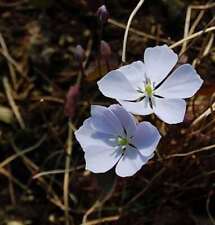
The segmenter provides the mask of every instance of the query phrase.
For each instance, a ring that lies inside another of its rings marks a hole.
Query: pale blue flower
[[[86,169],[96,173],[102,173],[108,171],[116,165],[115,172],[122,177],[131,176],[141,169],[142,166],[148,162],[152,157],[161,137],[157,129],[150,122],[145,122],[137,123],[134,117],[129,113],[120,105],[111,105],[110,107],[98,106],[91,106],[91,117],[85,120],[83,124],[75,133],[76,138],[79,142],[85,154],[86,165]]]
[[[184,99],[193,96],[200,88],[203,82],[200,77],[192,66],[188,64],[181,65],[168,76],[168,75],[176,64],[178,59],[177,55],[167,46],[165,45],[146,49],[144,55],[144,63],[141,61],[137,61],[110,72],[99,81],[98,84],[100,91],[107,97],[114,98],[128,111],[137,115],[147,115],[154,113],[162,120],[167,123],[172,124],[179,123],[183,121],[186,109],[186,103]]]

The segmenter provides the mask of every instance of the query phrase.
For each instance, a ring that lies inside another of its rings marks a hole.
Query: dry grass
[[[214,16],[215,4],[211,2],[197,1],[187,1],[178,19],[183,22],[183,28],[171,37],[170,18],[158,13],[165,5],[150,6],[147,1],[133,18],[128,34],[128,40],[124,44],[123,59],[128,62],[141,57],[146,46],[167,43],[180,55],[180,63],[191,63],[199,72],[204,80],[204,85],[198,94],[187,102],[189,106],[184,123],[176,126],[165,125],[153,116],[146,117],[158,127],[163,136],[155,157],[139,172],[134,177],[123,179],[116,177],[112,172],[98,176],[84,170],[84,160],[82,151],[73,137],[73,132],[89,114],[90,104],[110,104],[109,100],[102,97],[97,88],[96,81],[107,72],[107,66],[98,53],[98,41],[101,37],[111,44],[113,51],[110,61],[111,68],[119,67],[120,63],[123,36],[130,10],[135,4],[130,3],[128,8],[123,6],[119,12],[114,8],[118,3],[110,3],[111,17],[102,32],[95,18],[92,4],[85,1],[75,1],[72,5],[66,1],[62,4],[54,3],[43,7],[28,3],[28,1],[17,1],[11,4],[0,0],[0,8],[2,12],[2,20],[0,24],[0,62],[2,78],[0,93],[0,106],[10,108],[16,120],[8,120],[10,124],[5,124],[0,117],[0,181],[1,185],[0,198],[0,224],[9,224],[12,219],[26,225],[28,220],[33,224],[75,224],[91,225],[98,224],[133,224],[138,225],[147,224],[160,225],[173,224],[197,224],[198,219],[205,217],[209,224],[214,224],[214,213],[215,139],[214,112],[215,80],[214,76],[215,54],[214,40],[215,22]],[[64,113],[64,103],[68,88],[79,80],[81,89],[75,117],[68,121]],[[73,54],[75,45],[80,43],[86,48],[86,57],[81,69]],[[166,207],[173,215],[167,216]]]

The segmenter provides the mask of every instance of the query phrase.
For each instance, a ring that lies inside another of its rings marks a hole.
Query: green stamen
[[[145,91],[148,96],[151,97],[153,94],[153,88],[151,84],[149,82],[145,87]]]
[[[126,138],[118,137],[117,139],[117,143],[121,146],[126,146],[128,144],[128,140]]]

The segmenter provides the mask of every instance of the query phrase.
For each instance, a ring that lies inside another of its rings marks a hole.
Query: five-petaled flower
[[[107,108],[103,106],[99,106],[93,105],[91,108],[91,117],[85,120],[83,124],[75,133],[76,138],[79,142],[85,154],[86,165],[86,169],[96,173],[102,173],[108,171],[116,165],[116,174],[122,177],[131,176],[141,169],[142,166],[148,162],[152,157],[161,137],[156,127],[154,127],[150,122],[142,122],[138,123],[135,119],[134,116],[129,113],[120,105],[112,105]]]
[[[165,45],[146,49],[144,55],[144,63],[141,61],[134,62],[129,65],[124,66],[116,70],[110,72],[99,81],[98,84],[100,91],[107,97],[114,98],[128,111],[137,115],[147,115],[154,113],[162,120],[167,123],[172,124],[179,123],[183,121],[186,109],[186,103],[184,99],[194,95],[202,85],[203,81],[191,65],[187,64],[181,65],[168,76],[168,75],[176,64],[178,59],[177,55],[172,50]]]

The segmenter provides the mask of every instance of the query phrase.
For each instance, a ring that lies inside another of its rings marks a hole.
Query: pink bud
[[[100,52],[102,57],[106,59],[109,59],[112,53],[111,48],[109,44],[103,40],[102,40],[100,44]]]
[[[99,19],[103,24],[107,22],[109,17],[109,13],[105,5],[101,5],[103,6],[99,7],[96,14],[97,14],[97,16]]]
[[[71,118],[72,119],[75,115],[76,110],[77,106],[78,98],[80,94],[80,86],[76,84],[77,85],[74,85],[70,87],[66,97],[66,103],[65,101],[64,111],[65,115]]]
[[[74,51],[74,55],[78,62],[79,61],[81,63],[84,61],[85,57],[85,52],[81,45],[77,45]]]

